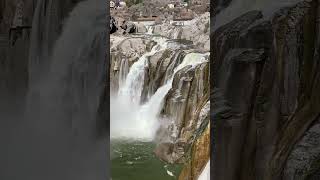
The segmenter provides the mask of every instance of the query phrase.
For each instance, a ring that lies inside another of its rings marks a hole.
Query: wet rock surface
[[[206,144],[210,144],[210,124],[208,124],[206,128],[202,134],[197,139],[190,150],[191,152],[190,160],[188,161],[187,165],[185,165],[179,177],[179,180],[189,180],[198,179],[199,176],[206,164],[210,159],[210,148],[211,147]]]
[[[211,76],[214,89],[218,89],[224,102],[213,106],[213,110],[218,109],[226,109],[222,111],[216,111],[213,115],[214,128],[212,128],[213,154],[211,175],[214,180],[255,179],[267,180],[294,179],[308,179],[316,176],[320,169],[316,166],[310,169],[310,164],[318,164],[318,144],[320,140],[317,136],[317,126],[312,124],[318,119],[320,112],[320,101],[319,90],[320,85],[319,72],[319,25],[317,21],[318,15],[318,1],[301,1],[289,7],[284,7],[274,12],[272,16],[266,16],[260,11],[250,11],[217,28],[211,27],[214,31],[211,40],[213,51],[211,67],[213,76]],[[212,102],[219,98],[215,97]],[[305,153],[307,150],[310,154]]]
[[[149,34],[135,34],[123,36],[116,34],[111,36],[111,40],[112,48],[111,53],[113,58],[111,62],[111,73],[112,91],[116,93],[123,82],[123,74],[127,75],[135,62],[140,62],[140,58],[154,47],[156,43],[153,38],[162,38],[161,42],[165,40],[165,49],[152,50],[156,52],[146,58],[143,68],[143,85],[140,100],[141,105],[149,104],[154,95],[160,90],[168,85],[167,83],[172,81],[169,92],[165,96],[161,102],[160,113],[158,116],[158,122],[160,126],[157,130],[154,141],[158,144],[154,150],[155,155],[163,161],[173,164],[187,164],[194,163],[191,167],[192,171],[184,170],[184,174],[180,178],[189,177],[196,180],[202,170],[205,166],[209,158],[209,152],[210,144],[208,143],[209,135],[209,110],[210,105],[209,98],[209,53],[201,47],[194,46],[194,41],[160,36],[152,32]],[[176,72],[175,71],[184,61],[187,55],[189,58],[184,62],[193,64],[185,67]],[[193,173],[192,178],[189,173]],[[198,145],[193,145],[197,142]]]
[[[101,103],[90,103],[90,99],[100,100],[99,95],[95,96],[94,91],[101,88],[92,84],[106,80],[105,70],[101,76],[97,75],[105,64],[101,63],[105,52],[104,42],[105,34],[103,23],[100,18],[104,16],[105,11],[96,7],[103,7],[91,1],[75,9],[71,15],[76,17],[67,18],[79,1],[75,0],[60,1],[52,0],[35,1],[31,0],[5,0],[0,2],[0,100],[0,108],[1,130],[0,141],[5,144],[7,148],[1,149],[0,179],[4,180],[17,179],[78,179],[91,177],[97,179],[106,177],[106,168],[100,158],[107,160],[107,148],[102,148],[107,144],[98,142],[107,134],[105,128],[105,116],[100,117],[104,122],[92,120],[93,124],[82,121],[75,123],[71,118],[84,117],[91,107],[97,113],[96,105]],[[48,98],[43,98],[43,94],[48,97],[48,88],[60,95],[67,89],[73,87],[73,97],[69,97],[56,95],[54,99]],[[68,87],[63,87],[48,77],[51,72],[57,80],[66,75],[65,81]],[[44,80],[51,88],[45,87],[38,84],[39,80]],[[70,99],[75,100],[77,95],[79,99],[89,100],[76,103]],[[63,105],[56,103],[60,97],[64,101]],[[41,91],[33,94],[31,87]],[[57,109],[53,110],[48,107],[57,105]],[[82,112],[82,116],[76,115],[75,111]],[[71,107],[77,104],[77,108],[64,108],[67,106]],[[93,28],[90,23],[99,24]],[[84,129],[80,130],[80,124],[84,125]],[[50,64],[58,69],[49,68]],[[88,104],[95,104],[88,109]],[[63,28],[66,32],[61,36]],[[59,37],[61,43],[56,43]],[[100,168],[100,174],[96,171]],[[85,6],[89,9],[80,8]],[[89,34],[87,38],[81,39]],[[97,125],[101,127],[98,131]],[[61,114],[58,119],[57,114]],[[53,59],[54,63],[49,62]],[[68,68],[64,69],[70,63]],[[80,19],[84,21],[76,21]],[[71,74],[75,76],[67,76]],[[41,94],[42,98],[38,98]]]
[[[2,102],[7,102],[11,101],[15,103],[21,104],[20,102],[27,90],[30,79],[39,78],[39,75],[29,69],[29,65],[33,64],[30,59],[38,59],[42,57],[48,57],[52,50],[54,43],[61,31],[63,20],[77,3],[81,1],[78,0],[74,1],[70,0],[64,1],[55,1],[47,0],[38,3],[34,1],[30,0],[23,1],[19,0],[12,1],[10,0],[1,1],[0,20],[0,60],[1,64],[0,69],[0,88],[3,101]],[[40,69],[45,69],[46,67],[40,62],[35,61],[34,63],[39,65]],[[1,108],[4,112],[7,111],[9,106],[5,103]],[[8,97],[16,97],[16,99],[9,100]],[[37,35],[32,36],[32,33]],[[37,53],[42,51],[42,54]]]
[[[112,93],[117,92],[119,84],[119,81],[121,81],[121,78],[125,78],[132,64],[138,60],[142,55],[151,49],[154,44],[154,42],[149,39],[142,37],[131,37],[113,36],[110,41],[111,47],[111,52],[110,56],[111,60],[110,69],[111,74],[110,78],[111,90]]]

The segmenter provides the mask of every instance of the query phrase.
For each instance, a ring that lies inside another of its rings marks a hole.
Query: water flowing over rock
[[[194,142],[196,132],[204,128],[199,125],[207,124],[209,120],[209,115],[205,115],[209,113],[209,66],[208,61],[193,67],[187,66],[176,73],[176,74],[173,80],[172,87],[166,96],[164,108],[162,112],[163,125],[158,130],[158,137],[157,141],[162,142],[168,142],[172,143],[173,149],[171,152],[158,152],[162,154],[158,154],[162,159],[172,163],[177,162],[183,162],[184,154],[187,150],[189,145]],[[186,58],[193,56],[198,56],[195,54],[188,54]]]
[[[214,104],[212,108],[214,112],[212,117],[214,124],[212,131],[213,150],[212,161],[213,166],[211,175],[214,180],[252,180],[256,179],[267,180],[282,180],[306,179],[316,177],[319,167],[311,166],[305,164],[315,164],[319,163],[319,157],[312,157],[303,152],[307,151],[314,155],[318,156],[318,149],[317,126],[312,124],[319,118],[320,108],[319,83],[319,24],[317,20],[319,16],[319,1],[241,1],[235,0],[226,4],[213,19],[211,44],[214,51],[212,58],[215,62],[211,69],[214,88],[222,92],[220,97],[211,101],[218,101],[222,97],[221,104]],[[304,160],[297,158],[298,153]],[[300,148],[303,143],[306,148]],[[315,143],[311,139],[317,139]]]
[[[63,180],[72,179],[106,179],[108,173],[106,162],[109,154],[106,142],[107,134],[107,123],[102,110],[103,102],[106,90],[106,78],[109,73],[105,57],[105,48],[106,34],[105,29],[106,13],[103,1],[90,0],[79,3],[72,11],[67,19],[64,14],[70,11],[68,3],[72,4],[78,1],[36,1],[37,7],[34,13],[30,41],[30,49],[29,58],[25,56],[19,60],[31,63],[27,67],[29,74],[28,92],[27,97],[21,96],[20,103],[25,109],[19,111],[15,110],[18,115],[10,117],[0,113],[3,122],[11,122],[11,132],[0,134],[7,138],[9,152],[1,152],[1,179],[17,179],[36,180],[41,179],[54,180],[59,179]],[[22,49],[28,51],[29,43]],[[19,53],[18,48],[14,53]],[[8,57],[8,61],[13,60]],[[4,153],[6,157],[2,158]]]
[[[155,141],[158,145],[154,151],[159,158],[170,163],[181,163],[187,161],[188,157],[192,156],[190,149],[192,145],[204,133],[205,128],[209,133],[209,61],[208,61],[210,53],[204,53],[203,50],[195,49],[193,43],[169,38],[153,34],[154,27],[150,26],[144,35],[131,35],[125,38],[117,35],[111,38],[111,44],[114,44],[112,52],[113,56],[111,66],[114,78],[111,89],[115,92],[111,101],[113,109],[111,109],[111,135],[113,139],[129,139],[147,141]],[[209,144],[201,140],[199,141],[207,146],[206,153],[201,153],[198,149],[191,152],[195,153],[204,160],[193,169],[199,174],[193,178],[197,178],[208,161],[209,155]],[[123,48],[125,43],[129,44],[132,39],[138,37],[137,42],[134,47]],[[133,60],[128,56],[119,57],[120,54],[130,54],[127,52],[132,52],[138,56]],[[143,47],[142,54],[137,53],[137,47]],[[210,137],[206,134],[206,141]]]
[[[111,75],[110,79],[111,87],[111,93],[116,93],[118,89],[119,83],[120,85],[123,81],[124,83],[125,78],[129,72],[129,67],[131,67],[133,63],[134,63],[144,54],[151,49],[155,42],[143,37],[134,37],[130,38],[124,37],[114,36],[112,37],[111,38]]]
[[[1,62],[0,71],[0,80],[1,98],[5,105],[1,105],[1,109],[5,112],[12,111],[12,108],[18,108],[21,102],[25,95],[29,84],[34,82],[42,76],[38,74],[38,71],[45,72],[48,68],[47,62],[39,62],[39,58],[47,58],[51,53],[54,42],[58,37],[61,32],[63,20],[68,14],[79,0],[68,0],[64,1],[46,0],[37,1],[31,0],[5,0],[1,2],[1,6],[0,14],[1,18],[0,23],[0,58]],[[17,21],[14,19],[20,19]]]
[[[125,55],[127,51],[131,51],[130,48],[121,49],[128,40],[128,44],[132,39],[124,39],[114,50],[115,52],[112,64],[118,63],[118,65],[113,65],[113,71],[118,74],[113,83],[119,87],[117,88],[110,87],[111,89],[116,90],[114,102],[116,103],[115,108],[116,113],[112,113],[112,119],[118,119],[112,121],[111,126],[114,131],[115,138],[138,138],[153,139],[158,125],[157,118],[162,108],[164,99],[170,89],[171,89],[174,76],[179,70],[186,66],[202,62],[200,54],[191,60],[192,54],[184,56],[184,54],[191,53],[182,51],[189,46],[181,45],[174,41],[169,40],[165,38],[154,36],[149,43],[156,44],[151,49],[146,47],[143,42],[141,46],[144,50],[149,49],[143,54],[137,54],[138,59],[131,63],[129,58],[124,57],[119,61],[116,60],[117,54],[118,51]],[[124,112],[120,113],[116,112],[119,105],[118,103],[123,105],[127,104],[130,116],[125,118],[129,120],[122,120]],[[130,121],[131,126],[123,126],[123,122],[130,123],[126,121]],[[135,47],[136,48],[140,45],[137,43]],[[142,42],[140,38],[136,40]],[[139,135],[142,130],[144,133]],[[134,110],[138,112],[131,113]],[[146,130],[141,129],[148,129],[149,134]]]

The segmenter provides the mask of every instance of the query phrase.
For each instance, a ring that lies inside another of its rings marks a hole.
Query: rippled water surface
[[[136,142],[116,141],[111,142],[111,172],[112,180],[176,180],[181,170],[181,166],[177,165],[172,165],[165,163],[161,161],[155,156],[153,152],[155,145],[149,142]]]

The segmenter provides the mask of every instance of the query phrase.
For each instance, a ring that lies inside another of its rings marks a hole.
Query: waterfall
[[[131,99],[131,100],[134,104],[138,104],[140,103],[141,95],[144,83],[145,69],[147,65],[146,64],[149,57],[160,51],[165,49],[167,46],[166,39],[161,37],[156,37],[152,39],[158,43],[154,46],[151,51],[146,53],[140,57],[138,61],[133,64],[127,76],[127,78],[123,87],[120,87],[119,96],[127,99]]]
[[[147,65],[147,61],[149,57],[162,50],[164,50],[167,46],[166,39],[161,37],[154,37],[153,39],[157,44],[148,52],[143,55],[132,65],[124,83],[119,88],[118,97],[111,97],[111,138],[129,138],[146,139],[150,140],[150,137],[152,137],[151,132],[147,130],[145,132],[144,130],[149,127],[148,122],[139,120],[138,114],[140,107],[140,103],[142,91],[144,83],[145,69]]]
[[[129,65],[127,59],[121,59],[120,67],[119,76],[119,82],[118,80],[119,87],[122,87],[124,85],[126,78],[126,77],[129,72]]]
[[[102,98],[105,88],[106,79],[108,72],[107,63],[105,62],[106,20],[106,15],[105,2],[100,0],[88,0],[78,4],[73,10],[64,23],[63,30],[56,42],[53,48],[52,56],[36,60],[40,62],[46,61],[49,62],[48,71],[42,74],[41,81],[37,78],[35,84],[31,82],[27,101],[26,118],[23,130],[28,136],[22,138],[29,143],[21,153],[24,157],[23,162],[32,162],[32,167],[26,174],[24,178],[28,180],[39,179],[55,180],[76,179],[80,180],[90,179],[101,180],[107,178],[107,173],[106,161],[108,158],[107,137],[101,134],[101,130],[106,131],[102,126],[108,124],[102,122],[108,119],[100,120],[98,112],[102,102]],[[31,64],[30,68],[39,68]],[[31,58],[40,58],[32,55]],[[39,5],[43,1],[38,1]],[[27,166],[23,169],[29,169]],[[37,71],[33,69],[30,71]]]
[[[181,64],[178,65],[171,76],[165,83],[165,84],[156,91],[145,104],[140,104],[141,92],[144,85],[144,78],[146,63],[146,57],[154,55],[158,51],[166,47],[164,41],[160,41],[152,50],[144,55],[134,64],[133,64],[127,77],[125,86],[120,89],[118,96],[111,99],[111,138],[137,139],[140,140],[149,141],[153,140],[154,136],[159,125],[159,121],[158,116],[162,108],[165,97],[171,88],[175,74],[180,70],[187,66],[194,67],[199,64],[206,62],[206,54],[194,53],[190,53],[185,56]]]
[[[155,27],[151,25],[147,25],[146,27],[147,31],[147,34],[151,35],[152,33],[153,35],[154,28]]]
[[[180,27],[176,26],[174,28],[169,30],[169,33],[168,33],[171,39],[178,39],[178,37],[181,31],[182,31]]]

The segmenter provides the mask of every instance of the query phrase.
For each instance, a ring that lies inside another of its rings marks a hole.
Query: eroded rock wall
[[[61,31],[64,19],[72,9],[79,1],[75,1],[71,0],[65,1],[60,0],[56,1],[52,0],[19,0],[11,1],[11,0],[1,1],[0,22],[0,89],[2,97],[0,98],[5,102],[3,108],[0,108],[5,112],[9,110],[8,102],[13,103],[15,107],[20,104],[26,93],[31,81],[35,81],[40,78],[39,72],[47,71],[47,67],[46,65],[52,50],[54,43]]]
[[[263,12],[258,10],[248,12],[216,28],[213,21],[211,41],[213,52],[211,68],[213,71],[212,76],[213,88],[220,91],[226,103],[221,105],[216,105],[216,109],[228,107],[228,111],[214,113],[212,118],[215,126],[212,130],[213,152],[212,167],[212,178],[216,180],[256,180],[305,179],[312,176],[303,172],[310,172],[307,166],[293,164],[297,161],[293,160],[299,148],[299,143],[309,142],[303,139],[315,129],[310,128],[320,115],[320,103],[319,89],[320,85],[319,62],[319,24],[317,20],[319,13],[319,1],[302,1],[289,6],[280,8],[268,16]],[[317,158],[308,158],[308,154],[305,160],[312,164],[318,162]],[[313,150],[317,151],[317,145],[311,146]],[[296,175],[295,169],[303,173]],[[310,174],[320,171],[318,169]],[[317,137],[314,141],[320,141]]]

